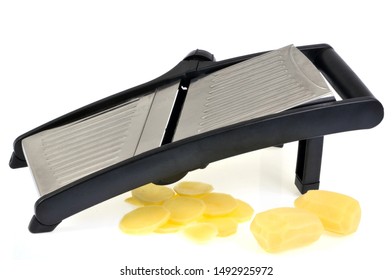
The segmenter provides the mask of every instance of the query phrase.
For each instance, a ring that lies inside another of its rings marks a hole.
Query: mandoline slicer
[[[295,183],[301,193],[318,188],[324,135],[346,131],[371,128],[379,124],[383,118],[383,107],[356,75],[329,45],[289,46],[277,50],[229,59],[216,62],[212,54],[201,50],[194,51],[170,71],[154,80],[103,99],[55,119],[20,136],[14,141],[14,150],[10,162],[12,168],[29,166],[35,180],[40,196],[35,205],[35,212],[28,229],[34,233],[51,231],[64,219],[98,203],[148,183],[168,184],[179,180],[189,171],[206,167],[209,163],[247,152],[272,146],[281,146],[285,143],[299,140]],[[329,82],[342,99],[336,100],[324,78]]]

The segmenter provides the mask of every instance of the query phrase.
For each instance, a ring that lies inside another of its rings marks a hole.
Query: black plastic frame
[[[64,219],[96,204],[150,182],[159,182],[168,178],[178,179],[189,171],[204,167],[212,162],[247,152],[295,141],[300,141],[296,172],[296,185],[302,194],[311,189],[317,189],[319,185],[323,136],[340,132],[371,128],[379,124],[383,118],[383,106],[372,94],[357,76],[332,48],[326,44],[321,44],[298,47],[315,64],[343,100],[337,101],[333,100],[299,107],[275,114],[239,123],[170,143],[138,155],[85,177],[39,198],[35,205],[35,215],[32,219],[29,228],[32,233],[51,231]],[[100,100],[47,123],[20,136],[14,141],[14,150],[10,162],[10,167],[15,168],[27,166],[21,145],[23,139],[38,132],[63,125],[96,113],[121,103],[130,98],[144,94],[160,86],[179,80],[187,83],[193,78],[210,73],[263,53],[258,53],[216,62],[211,54],[197,49],[191,53],[173,69],[157,79]]]

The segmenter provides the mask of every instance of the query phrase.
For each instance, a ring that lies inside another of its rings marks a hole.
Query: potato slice
[[[159,233],[173,233],[177,232],[184,227],[183,226],[182,224],[175,223],[169,220],[167,222],[156,229],[155,228],[154,232]]]
[[[165,201],[162,205],[169,210],[171,214],[169,219],[173,222],[178,223],[188,223],[200,217],[203,213],[206,207],[204,202],[200,199],[189,197],[183,197],[179,196]]]
[[[235,219],[236,221],[240,223],[248,221],[251,219],[254,213],[254,209],[247,203],[241,200],[237,199],[236,198],[237,203],[237,207],[230,213],[224,216],[229,217]]]
[[[216,226],[210,223],[198,223],[190,225],[184,229],[184,234],[189,238],[194,241],[202,243],[210,240],[217,236],[218,232],[218,230]]]
[[[226,237],[234,234],[237,232],[238,224],[233,218],[223,217],[206,217],[200,220],[201,223],[208,223],[212,224],[217,227],[218,231],[217,237]]]
[[[151,183],[149,184],[148,184],[132,190],[132,196],[141,201],[148,204],[160,204],[174,196],[174,191],[170,188],[163,186],[156,185],[152,183]]]
[[[174,187],[175,192],[179,194],[179,195],[188,196],[201,196],[205,194],[210,193],[213,189],[212,185],[200,182],[185,181],[187,182],[182,182],[178,184]]]
[[[361,217],[361,209],[358,201],[349,196],[330,191],[320,190],[311,190],[295,200],[295,206],[312,212],[320,218],[326,230],[332,232],[343,235],[347,235],[356,231],[359,225]]]
[[[135,206],[140,207],[145,205],[145,203],[144,203],[138,199],[132,196],[130,197],[126,199],[125,198],[125,202],[129,203]]]
[[[170,214],[169,210],[168,210],[162,206],[156,206],[146,206],[138,208],[130,212],[124,216],[120,222],[120,228],[123,232],[131,234],[145,234],[153,232],[156,229],[167,222],[169,220]]]
[[[219,216],[227,214],[233,211],[237,206],[237,201],[231,195],[222,193],[209,193],[202,197],[201,198],[204,202],[206,204],[206,208],[204,214],[208,216]]]
[[[269,210],[256,214],[250,226],[251,231],[261,247],[268,252],[278,252],[306,245],[318,240],[324,230],[323,226],[319,218],[314,214],[308,211],[302,209],[289,207],[282,207]]]

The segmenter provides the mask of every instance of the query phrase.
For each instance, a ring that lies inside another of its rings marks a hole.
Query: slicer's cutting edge
[[[315,162],[310,159],[321,153],[319,141],[306,145],[308,140],[319,138],[329,134],[359,129],[366,129],[376,126],[383,118],[383,108],[381,104],[330,46],[325,45],[304,46],[299,48],[323,74],[343,100],[339,101],[326,100],[321,102],[304,105],[278,113],[264,116],[221,127],[172,142],[168,142],[159,147],[140,152],[129,158],[99,170],[48,193],[40,197],[35,205],[35,213],[29,226],[30,232],[45,232],[53,230],[62,220],[85,209],[110,198],[150,182],[156,182],[164,178],[179,178],[178,174],[184,174],[192,170],[205,167],[208,163],[246,152],[299,140],[302,142],[297,159],[296,184],[301,192],[305,192],[310,188],[318,187],[319,167],[309,169],[308,162]],[[88,105],[33,130],[17,138],[14,143],[14,152],[11,158],[10,167],[23,167],[24,156],[20,145],[24,138],[46,130],[65,125],[93,115],[123,103],[132,98],[139,97],[175,81],[188,82],[196,77],[206,75],[259,55],[255,54],[216,62],[212,60],[213,56],[203,51],[196,51],[186,58],[166,74],[150,82]],[[144,122],[144,130],[148,128],[147,122]]]

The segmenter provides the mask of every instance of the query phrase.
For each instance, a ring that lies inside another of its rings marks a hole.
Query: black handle
[[[336,52],[333,48],[329,47],[322,50],[314,60],[316,66],[324,75],[328,81],[334,88],[339,95],[344,99],[354,98],[361,97],[374,97],[370,91],[359,78]]]

